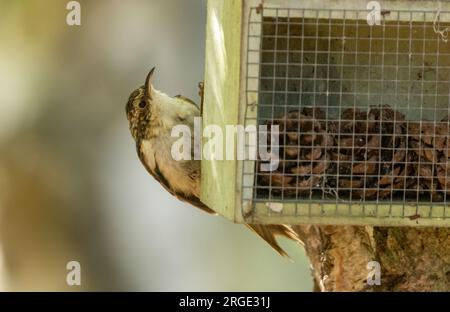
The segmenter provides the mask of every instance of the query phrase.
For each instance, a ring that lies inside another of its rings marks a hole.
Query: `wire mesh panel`
[[[447,32],[450,28],[450,13],[445,11],[382,11],[380,24],[369,25],[367,10],[263,9],[254,7],[250,11],[248,23],[246,89],[247,98],[245,120],[246,125],[266,125],[269,130],[267,149],[277,140],[277,158],[278,166],[269,172],[261,170],[262,161],[243,163],[243,201],[252,203],[251,215],[318,216],[425,218],[450,218],[450,209],[446,206],[450,198],[450,45],[447,41]]]

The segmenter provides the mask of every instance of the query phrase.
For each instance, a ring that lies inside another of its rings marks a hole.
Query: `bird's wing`
[[[141,150],[139,146],[141,145],[137,142],[136,146],[139,159],[146,169],[167,191],[178,199],[182,201],[186,202],[208,213],[213,214],[218,214],[204,204],[195,196],[188,196],[184,194],[177,192],[171,188],[167,180],[161,172],[159,168],[157,162],[154,171],[146,163],[144,155]]]
[[[183,100],[197,107],[197,106],[194,101],[182,95],[176,95],[175,98],[178,98]]]
[[[304,245],[300,238],[289,226],[281,224],[271,224],[267,225],[259,224],[246,224],[248,228],[255,232],[258,236],[268,243],[274,250],[282,256],[289,258],[288,254],[284,250],[278,243],[275,236],[282,236],[292,240],[302,245]]]
[[[198,208],[207,213],[217,215],[217,213],[213,210],[200,201],[199,198],[198,198],[194,196],[189,197],[183,196],[180,197],[180,196],[175,195],[177,198],[181,200],[189,203],[195,207]]]

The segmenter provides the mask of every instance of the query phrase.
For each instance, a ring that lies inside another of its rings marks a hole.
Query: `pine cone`
[[[445,193],[450,192],[450,168],[448,160],[450,157],[450,135],[448,119],[444,118],[441,122],[419,122],[409,123],[408,130],[410,136],[409,145],[415,156],[412,163],[417,176],[417,187],[416,198],[418,194],[433,201],[440,201],[444,200]]]
[[[269,186],[273,196],[292,197],[296,198],[300,196],[308,198],[312,195],[312,191],[316,191],[320,192],[323,188],[323,178],[329,166],[329,159],[326,151],[328,147],[332,146],[333,140],[326,130],[325,116],[324,112],[316,108],[304,108],[300,111],[291,111],[281,118],[272,120],[272,125],[279,125],[280,163],[278,169],[273,172],[259,172],[258,185],[265,186]]]
[[[372,199],[391,197],[395,191],[403,189],[408,175],[408,170],[405,166],[406,152],[405,119],[402,114],[386,106],[379,108],[372,108],[367,112],[356,109],[347,109],[342,113],[341,120],[334,124],[335,132],[335,146],[331,154],[331,160],[335,161],[333,170],[336,175],[336,181],[331,182],[331,186],[339,189],[339,196],[355,198]]]

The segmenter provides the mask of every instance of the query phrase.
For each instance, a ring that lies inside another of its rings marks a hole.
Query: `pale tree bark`
[[[315,284],[315,290],[322,291],[450,291],[450,228],[435,228],[351,226],[329,226],[301,225],[293,227],[305,244],[305,248],[313,268],[313,276]],[[381,285],[375,285],[371,286],[367,284],[368,270],[366,264],[371,261],[379,261],[381,268]]]

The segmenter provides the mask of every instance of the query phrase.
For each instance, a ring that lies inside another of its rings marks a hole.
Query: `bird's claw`
[[[198,92],[199,96],[203,99],[204,91],[204,82],[202,81],[201,80],[198,84],[199,91]]]

